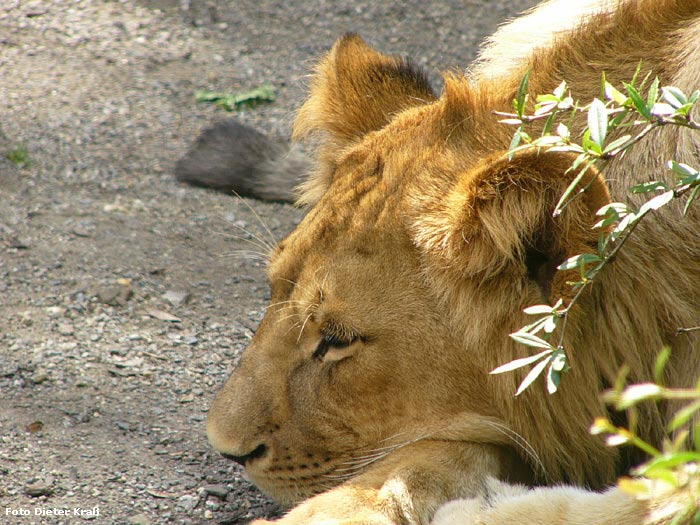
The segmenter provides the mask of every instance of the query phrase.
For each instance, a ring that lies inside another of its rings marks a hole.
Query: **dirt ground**
[[[276,102],[240,111],[236,117],[265,131],[288,135],[295,110],[303,100],[306,76],[314,60],[341,34],[354,30],[385,51],[409,56],[425,67],[438,87],[440,70],[466,67],[475,54],[477,43],[510,15],[532,4],[533,0],[358,1],[350,3],[328,0],[119,0],[0,0],[0,523],[57,525],[90,520],[99,524],[244,523],[255,517],[275,517],[282,511],[245,481],[239,469],[209,449],[204,430],[207,406],[233,367],[261,318],[268,294],[263,265],[246,251],[260,251],[260,240],[279,240],[300,220],[301,212],[289,206],[249,201],[181,185],[171,178],[172,167],[201,127],[225,116],[221,109],[194,101],[194,90],[204,89],[236,93],[271,83],[277,93]]]

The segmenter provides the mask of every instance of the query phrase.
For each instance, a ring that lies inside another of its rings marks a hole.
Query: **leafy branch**
[[[692,111],[700,96],[700,90],[688,96],[675,86],[661,86],[658,78],[651,82],[644,98],[641,94],[647,79],[636,85],[639,68],[632,81],[624,84],[621,92],[603,77],[601,96],[583,107],[574,101],[563,81],[551,94],[537,95],[533,114],[527,114],[529,73],[523,77],[514,104],[515,113],[497,113],[505,124],[518,126],[510,145],[509,154],[511,158],[519,151],[532,148],[578,154],[569,170],[577,174],[562,195],[553,212],[555,219],[577,197],[587,190],[587,186],[579,187],[586,173],[593,168],[602,169],[609,160],[620,156],[658,128],[671,125],[700,131],[700,123],[692,119]],[[616,256],[645,217],[674,200],[689,194],[684,211],[685,216],[700,192],[700,172],[693,167],[671,160],[667,166],[675,174],[677,181],[673,187],[662,181],[651,181],[634,186],[631,191],[638,194],[659,193],[637,208],[621,202],[613,202],[598,210],[599,221],[593,226],[601,231],[596,253],[585,253],[572,256],[558,266],[559,271],[579,270],[580,279],[569,283],[575,294],[566,306],[561,298],[553,305],[538,305],[524,309],[526,314],[540,316],[537,320],[512,334],[511,338],[524,345],[542,350],[538,354],[506,363],[490,373],[497,374],[533,365],[519,386],[516,395],[522,394],[546,369],[546,382],[549,393],[557,392],[562,374],[570,369],[564,344],[569,315],[586,289],[594,282],[600,273]],[[571,127],[579,114],[586,114],[587,123],[578,141],[572,138]],[[540,135],[534,138],[525,130],[544,120]],[[558,328],[558,341],[552,342],[552,336]]]
[[[597,435],[606,435],[606,443],[610,446],[632,445],[645,452],[651,458],[631,471],[632,477],[621,478],[617,484],[622,490],[637,498],[644,499],[659,498],[659,494],[671,493],[675,504],[671,525],[700,524],[700,422],[697,417],[700,412],[700,383],[693,388],[667,388],[662,383],[663,370],[670,355],[670,349],[666,348],[659,356],[656,364],[654,382],[625,386],[627,370],[622,369],[615,387],[604,395],[604,400],[618,411],[628,410],[630,428],[617,427],[606,417],[597,418],[590,429],[591,433]],[[674,415],[666,429],[667,433],[660,450],[638,436],[635,429],[637,419],[636,406],[644,402],[657,402],[662,401],[686,402]],[[689,435],[693,440],[692,448],[688,448]]]

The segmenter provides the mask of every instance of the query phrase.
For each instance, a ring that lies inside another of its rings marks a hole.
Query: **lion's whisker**
[[[241,202],[250,210],[267,233],[271,242],[271,247],[273,251],[278,243],[273,234],[271,230],[263,220],[256,210],[244,199],[240,195],[234,191],[234,194],[238,199]]]
[[[232,226],[246,235],[252,238],[248,238],[239,236],[237,237],[232,234],[224,232],[220,232],[221,235],[237,238],[254,244],[260,248],[265,250],[271,253],[274,252],[277,242],[271,243],[268,240],[264,239],[255,233],[247,229],[242,225],[223,219],[227,226]]]
[[[494,421],[484,421],[486,424],[499,431],[509,438],[529,456],[538,466],[545,480],[548,480],[547,472],[544,465],[536,451],[524,436],[503,424],[500,424]]]
[[[311,318],[315,312],[311,311],[306,317],[302,325],[298,335],[296,343],[298,344],[300,340],[304,330],[307,323]]]
[[[226,257],[231,257],[240,259],[255,260],[260,261],[264,263],[268,263],[269,259],[267,255],[253,250],[234,250],[232,251],[223,253],[221,256]]]

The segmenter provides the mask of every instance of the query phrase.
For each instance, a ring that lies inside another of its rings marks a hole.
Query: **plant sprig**
[[[603,77],[600,99],[596,98],[588,105],[582,106],[567,93],[567,84],[563,81],[552,93],[537,96],[533,114],[527,114],[529,73],[524,76],[514,103],[515,113],[497,113],[505,124],[518,126],[510,145],[509,158],[524,149],[538,149],[573,153],[577,155],[569,170],[577,174],[562,195],[553,212],[555,219],[576,198],[588,189],[579,185],[591,168],[603,169],[606,163],[640,142],[657,128],[671,125],[700,131],[700,123],[692,119],[692,110],[700,97],[700,91],[695,91],[689,96],[674,86],[661,86],[657,78],[651,82],[644,98],[641,94],[647,79],[637,85],[638,68],[635,78],[618,90]],[[676,199],[689,194],[684,210],[685,215],[700,192],[700,172],[692,167],[672,160],[666,165],[677,177],[676,185],[671,186],[661,181],[646,182],[633,187],[631,191],[638,194],[659,193],[638,208],[619,202],[610,203],[596,212],[600,220],[593,226],[601,229],[596,253],[585,253],[572,256],[558,266],[558,271],[579,270],[579,279],[569,283],[575,294],[566,306],[561,299],[554,305],[536,305],[525,310],[525,314],[541,316],[510,336],[519,343],[541,350],[538,354],[509,362],[493,370],[494,375],[533,365],[518,388],[516,395],[521,393],[546,371],[547,390],[553,394],[559,389],[562,373],[570,370],[564,343],[569,315],[583,293],[596,279],[600,273],[615,257],[645,217]],[[578,140],[573,139],[571,131],[573,120],[580,114],[586,114],[587,124]],[[534,139],[525,129],[540,120],[546,120],[539,136]],[[558,328],[558,342],[549,340]],[[627,132],[613,139],[618,129]]]
[[[700,382],[693,388],[669,388],[663,385],[663,372],[670,355],[670,349],[666,348],[658,355],[654,376],[654,382],[626,385],[627,369],[622,369],[614,388],[604,394],[604,401],[617,410],[627,410],[631,428],[616,426],[606,417],[596,418],[590,430],[593,435],[605,435],[608,446],[631,445],[643,451],[649,456],[648,460],[631,471],[632,477],[623,477],[617,483],[621,489],[634,497],[643,499],[658,498],[661,491],[673,494],[675,513],[669,524],[689,524],[700,525],[700,419]],[[666,428],[666,436],[658,448],[644,440],[636,433],[637,407],[640,403],[662,401],[686,402],[674,414]],[[692,447],[687,446],[692,442]]]

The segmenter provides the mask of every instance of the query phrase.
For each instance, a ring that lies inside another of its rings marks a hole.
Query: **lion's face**
[[[522,307],[546,300],[558,283],[553,277],[554,264],[597,237],[575,235],[587,221],[575,216],[577,205],[584,216],[608,198],[604,187],[573,207],[571,222],[561,226],[578,246],[566,247],[546,219],[567,181],[563,175],[571,159],[518,157],[510,163],[500,154],[482,159],[481,129],[468,140],[453,140],[459,117],[445,119],[453,100],[436,100],[420,76],[401,61],[379,54],[351,36],[340,42],[319,69],[319,77],[297,123],[297,130],[324,129],[332,137],[321,157],[319,174],[307,185],[307,199],[315,205],[296,230],[277,249],[268,268],[273,300],[239,366],[216,398],[209,413],[208,436],[216,449],[244,464],[254,482],[277,500],[289,503],[327,489],[366,470],[398,448],[419,440],[444,439],[509,445],[513,436],[507,406],[497,393],[516,389],[516,378],[488,375],[494,367],[522,354],[507,342],[507,334],[523,325]]]
[[[468,377],[487,377],[487,371],[472,365],[467,355],[461,354],[437,301],[424,280],[417,251],[404,231],[381,236],[382,223],[390,218],[381,216],[390,206],[379,205],[371,222],[364,214],[371,212],[360,202],[332,220],[324,213],[312,213],[278,249],[271,262],[269,272],[272,291],[271,304],[239,366],[216,399],[210,411],[209,436],[216,449],[237,457],[252,453],[256,457],[244,462],[250,476],[264,491],[281,501],[293,501],[323,490],[357,474],[390,452],[392,448],[426,437],[427,429],[444,426],[444,422],[473,403],[486,413],[490,408],[485,388],[474,389]]]

